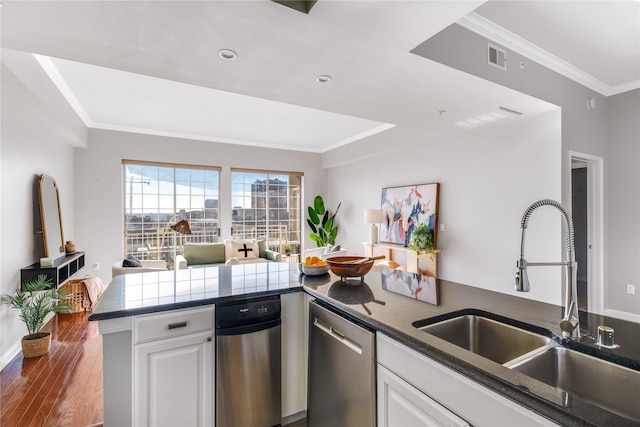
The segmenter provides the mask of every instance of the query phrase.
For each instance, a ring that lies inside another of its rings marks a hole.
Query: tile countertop
[[[101,320],[202,305],[223,303],[229,301],[304,290],[325,303],[482,384],[563,425],[639,425],[638,421],[633,421],[598,407],[575,396],[567,399],[566,393],[417,329],[411,324],[415,321],[467,309],[474,309],[499,315],[534,327],[550,331],[557,340],[561,333],[558,323],[563,313],[562,307],[455,283],[392,270],[375,268],[365,276],[364,284],[358,279],[350,279],[346,285],[341,283],[339,278],[330,273],[320,276],[300,275],[296,264],[282,263],[255,264],[144,273],[116,276],[89,317],[90,320]],[[640,324],[582,312],[580,316],[583,338],[576,342],[562,344],[640,370]],[[615,328],[616,349],[601,349],[594,345],[598,325],[605,325]],[[410,288],[420,288],[419,300],[411,296]]]

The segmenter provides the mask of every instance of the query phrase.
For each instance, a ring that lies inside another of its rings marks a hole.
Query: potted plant
[[[432,260],[434,255],[435,251],[433,240],[433,230],[424,223],[420,223],[416,225],[411,234],[409,243],[408,248],[418,253],[425,251],[429,253]]]
[[[292,246],[288,244],[284,246],[284,252],[287,256],[291,255],[292,251]]]
[[[53,312],[69,312],[73,309],[70,306],[58,303],[67,296],[63,291],[51,288],[52,280],[45,275],[39,275],[37,279],[23,284],[14,295],[3,295],[0,301],[21,312],[19,317],[25,324],[28,334],[22,337],[21,341],[24,358],[38,357],[48,352],[51,338],[51,332],[41,332],[46,316]]]
[[[310,227],[312,231],[309,236],[311,240],[315,241],[318,247],[322,247],[328,244],[335,245],[335,240],[338,233],[338,228],[335,224],[335,217],[340,207],[341,203],[338,206],[333,215],[330,215],[329,210],[325,209],[323,198],[319,195],[314,198],[314,206],[309,206],[307,223]]]

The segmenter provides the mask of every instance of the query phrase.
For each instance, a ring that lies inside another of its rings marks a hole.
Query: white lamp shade
[[[364,212],[364,223],[367,224],[378,224],[383,222],[383,211],[380,209],[365,209]]]

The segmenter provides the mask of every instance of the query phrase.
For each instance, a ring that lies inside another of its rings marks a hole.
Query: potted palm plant
[[[58,303],[67,295],[62,291],[51,288],[52,280],[45,275],[39,275],[37,279],[23,284],[14,295],[3,295],[0,301],[21,312],[19,316],[27,328],[27,335],[23,336],[21,341],[23,354],[25,358],[37,357],[47,353],[49,349],[52,333],[40,331],[44,325],[45,319],[48,314],[54,312],[69,312],[73,310],[70,306]]]

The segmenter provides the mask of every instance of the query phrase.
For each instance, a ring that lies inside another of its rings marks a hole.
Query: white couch
[[[232,241],[227,238],[224,242],[206,243],[185,243],[183,249],[183,255],[177,255],[175,259],[175,265],[177,269],[184,269],[192,266],[201,267],[209,267],[216,266],[265,262],[270,261],[277,262],[281,262],[281,254],[275,251],[267,249],[265,241],[261,239],[256,242],[258,248],[256,252],[258,256],[254,258],[245,259],[241,260],[236,257],[227,257],[227,249]]]
[[[325,253],[326,247],[315,247],[317,248],[307,249],[303,251],[302,258],[300,261],[304,263],[304,262],[307,257],[316,256],[321,259],[325,260],[330,257],[339,256],[347,256],[347,249],[339,249],[341,250]]]
[[[141,267],[123,267],[123,260],[120,260],[112,265],[112,278],[122,274],[135,273],[145,272],[152,271],[160,271],[167,270],[166,261],[164,260],[139,260],[142,265]]]

